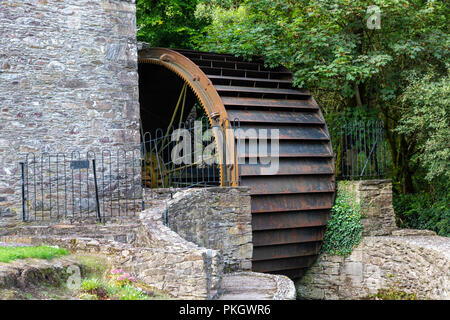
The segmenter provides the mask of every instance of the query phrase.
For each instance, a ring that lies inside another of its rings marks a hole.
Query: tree
[[[138,30],[137,34],[138,40],[148,42],[151,46],[156,47],[183,48],[193,48],[192,38],[201,33],[203,29],[208,23],[207,18],[195,16],[196,7],[200,0],[137,0],[137,24]]]
[[[245,0],[239,7],[226,8],[216,6],[210,17],[212,23],[205,30],[207,35],[194,39],[199,49],[233,53],[250,59],[254,56],[263,56],[270,65],[282,64],[294,71],[294,83],[300,87],[306,86],[329,101],[331,96],[334,100],[333,111],[352,114],[375,114],[384,121],[384,128],[393,161],[393,179],[399,182],[400,190],[406,193],[413,191],[411,160],[417,149],[418,142],[415,136],[397,130],[406,106],[401,97],[409,84],[411,72],[421,76],[432,70],[439,76],[446,75],[450,41],[447,18],[450,11],[449,2],[442,1],[404,0]],[[380,29],[369,28],[367,22],[373,14],[368,8],[375,4],[380,11]],[[327,106],[321,103],[327,114]]]
[[[406,136],[408,140],[413,139],[417,142],[417,147],[415,155],[415,159],[426,171],[426,179],[432,181],[441,178],[450,181],[450,76],[443,77],[439,79],[435,79],[432,74],[422,78],[412,77],[411,83],[406,89],[402,97],[403,107],[401,120],[397,130]]]

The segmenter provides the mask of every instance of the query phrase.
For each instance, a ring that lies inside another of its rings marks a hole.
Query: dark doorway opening
[[[171,121],[185,81],[175,73],[162,66],[156,64],[142,63],[139,66],[139,96],[142,133],[148,132],[153,135],[158,128],[167,129]],[[180,119],[185,122],[198,99],[192,90],[188,85],[187,89],[183,113],[178,109],[173,120],[173,124],[178,124]]]

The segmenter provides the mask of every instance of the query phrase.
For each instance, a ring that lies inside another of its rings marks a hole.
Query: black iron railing
[[[150,190],[164,188],[182,188],[200,186],[216,186],[221,184],[220,175],[220,162],[215,138],[218,128],[211,128],[207,118],[202,118],[196,121],[191,121],[187,123],[183,123],[178,127],[172,127],[166,130],[160,129],[155,130],[153,133],[147,132],[143,134],[142,148],[143,160],[143,185]]]
[[[367,120],[365,121],[350,121],[335,125],[330,124],[329,128],[332,138],[333,147],[336,158],[336,177],[339,179],[364,179],[385,178],[388,171],[388,154],[384,135],[383,122],[376,120]]]
[[[145,208],[145,201],[160,195],[184,188],[217,186],[231,184],[231,177],[220,173],[226,167],[219,158],[219,147],[224,147],[226,143],[216,143],[218,128],[211,128],[207,118],[203,118],[198,121],[183,123],[177,128],[172,127],[166,130],[158,129],[152,134],[148,133],[142,134],[142,141],[139,147],[129,150],[118,148],[105,149],[97,153],[92,151],[85,153],[77,152],[52,154],[48,153],[28,153],[20,163],[22,183],[22,210],[23,220],[81,219],[92,218],[101,221],[114,217],[125,217],[132,216]]]
[[[100,220],[115,216],[127,216],[134,215],[141,206],[142,191],[141,184],[141,163],[140,151],[137,147],[135,150],[104,150],[98,153],[91,151],[85,153],[73,152],[69,154],[59,153],[55,154],[45,153],[38,154],[30,153],[26,155],[20,165],[22,173],[22,210],[23,220],[47,220],[66,218],[75,219],[94,218]]]

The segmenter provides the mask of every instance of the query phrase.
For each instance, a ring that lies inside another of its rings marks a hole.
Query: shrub
[[[395,212],[397,225],[402,228],[421,229],[425,229],[434,231],[441,236],[450,236],[450,207],[449,205],[450,197],[447,193],[443,193],[440,199],[433,199],[431,194],[423,192],[422,193],[410,194],[403,195],[403,194],[396,195],[393,199],[393,204]]]
[[[83,280],[80,287],[79,298],[85,300],[99,300],[97,299],[106,300],[149,300],[150,296],[141,289],[135,286],[135,279],[130,274],[126,273],[121,269],[112,269],[107,279],[98,278],[94,277]]]
[[[119,296],[121,300],[149,300],[149,296],[144,293],[138,288],[135,287],[131,285],[125,285],[121,290]]]
[[[81,284],[81,290],[84,291],[89,292],[95,290],[103,285],[102,281],[100,279],[96,278],[93,278],[84,280],[83,281]]]
[[[92,278],[90,279],[85,279],[81,284],[80,292],[81,290],[80,298],[88,300],[97,299],[105,299],[108,297],[108,293],[102,280],[101,280],[97,278]]]
[[[326,253],[346,256],[350,255],[354,247],[356,247],[361,241],[363,228],[360,221],[361,220],[360,205],[356,203],[355,198],[350,192],[339,191],[335,203],[332,209],[331,216],[327,226],[321,251]]]

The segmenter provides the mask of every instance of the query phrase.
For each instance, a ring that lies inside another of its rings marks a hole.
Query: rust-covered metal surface
[[[254,248],[253,253],[253,270],[259,272],[267,272],[286,275],[292,278],[301,277],[305,271],[314,261],[320,249],[326,226],[334,199],[335,185],[333,153],[328,130],[320,109],[309,91],[296,89],[292,85],[292,73],[282,67],[274,68],[265,67],[263,61],[255,59],[251,62],[226,54],[219,54],[186,50],[173,50],[158,48],[151,48],[140,51],[139,62],[159,64],[176,73],[187,81],[203,104],[212,124],[217,124],[224,128],[238,118],[240,129],[279,129],[279,169],[276,174],[266,174],[259,169],[264,166],[259,163],[224,167],[222,175],[239,176],[240,184],[250,188],[252,196],[251,204]],[[249,152],[238,155],[248,158],[257,156]],[[227,139],[227,144],[233,144],[236,137],[232,136]]]

